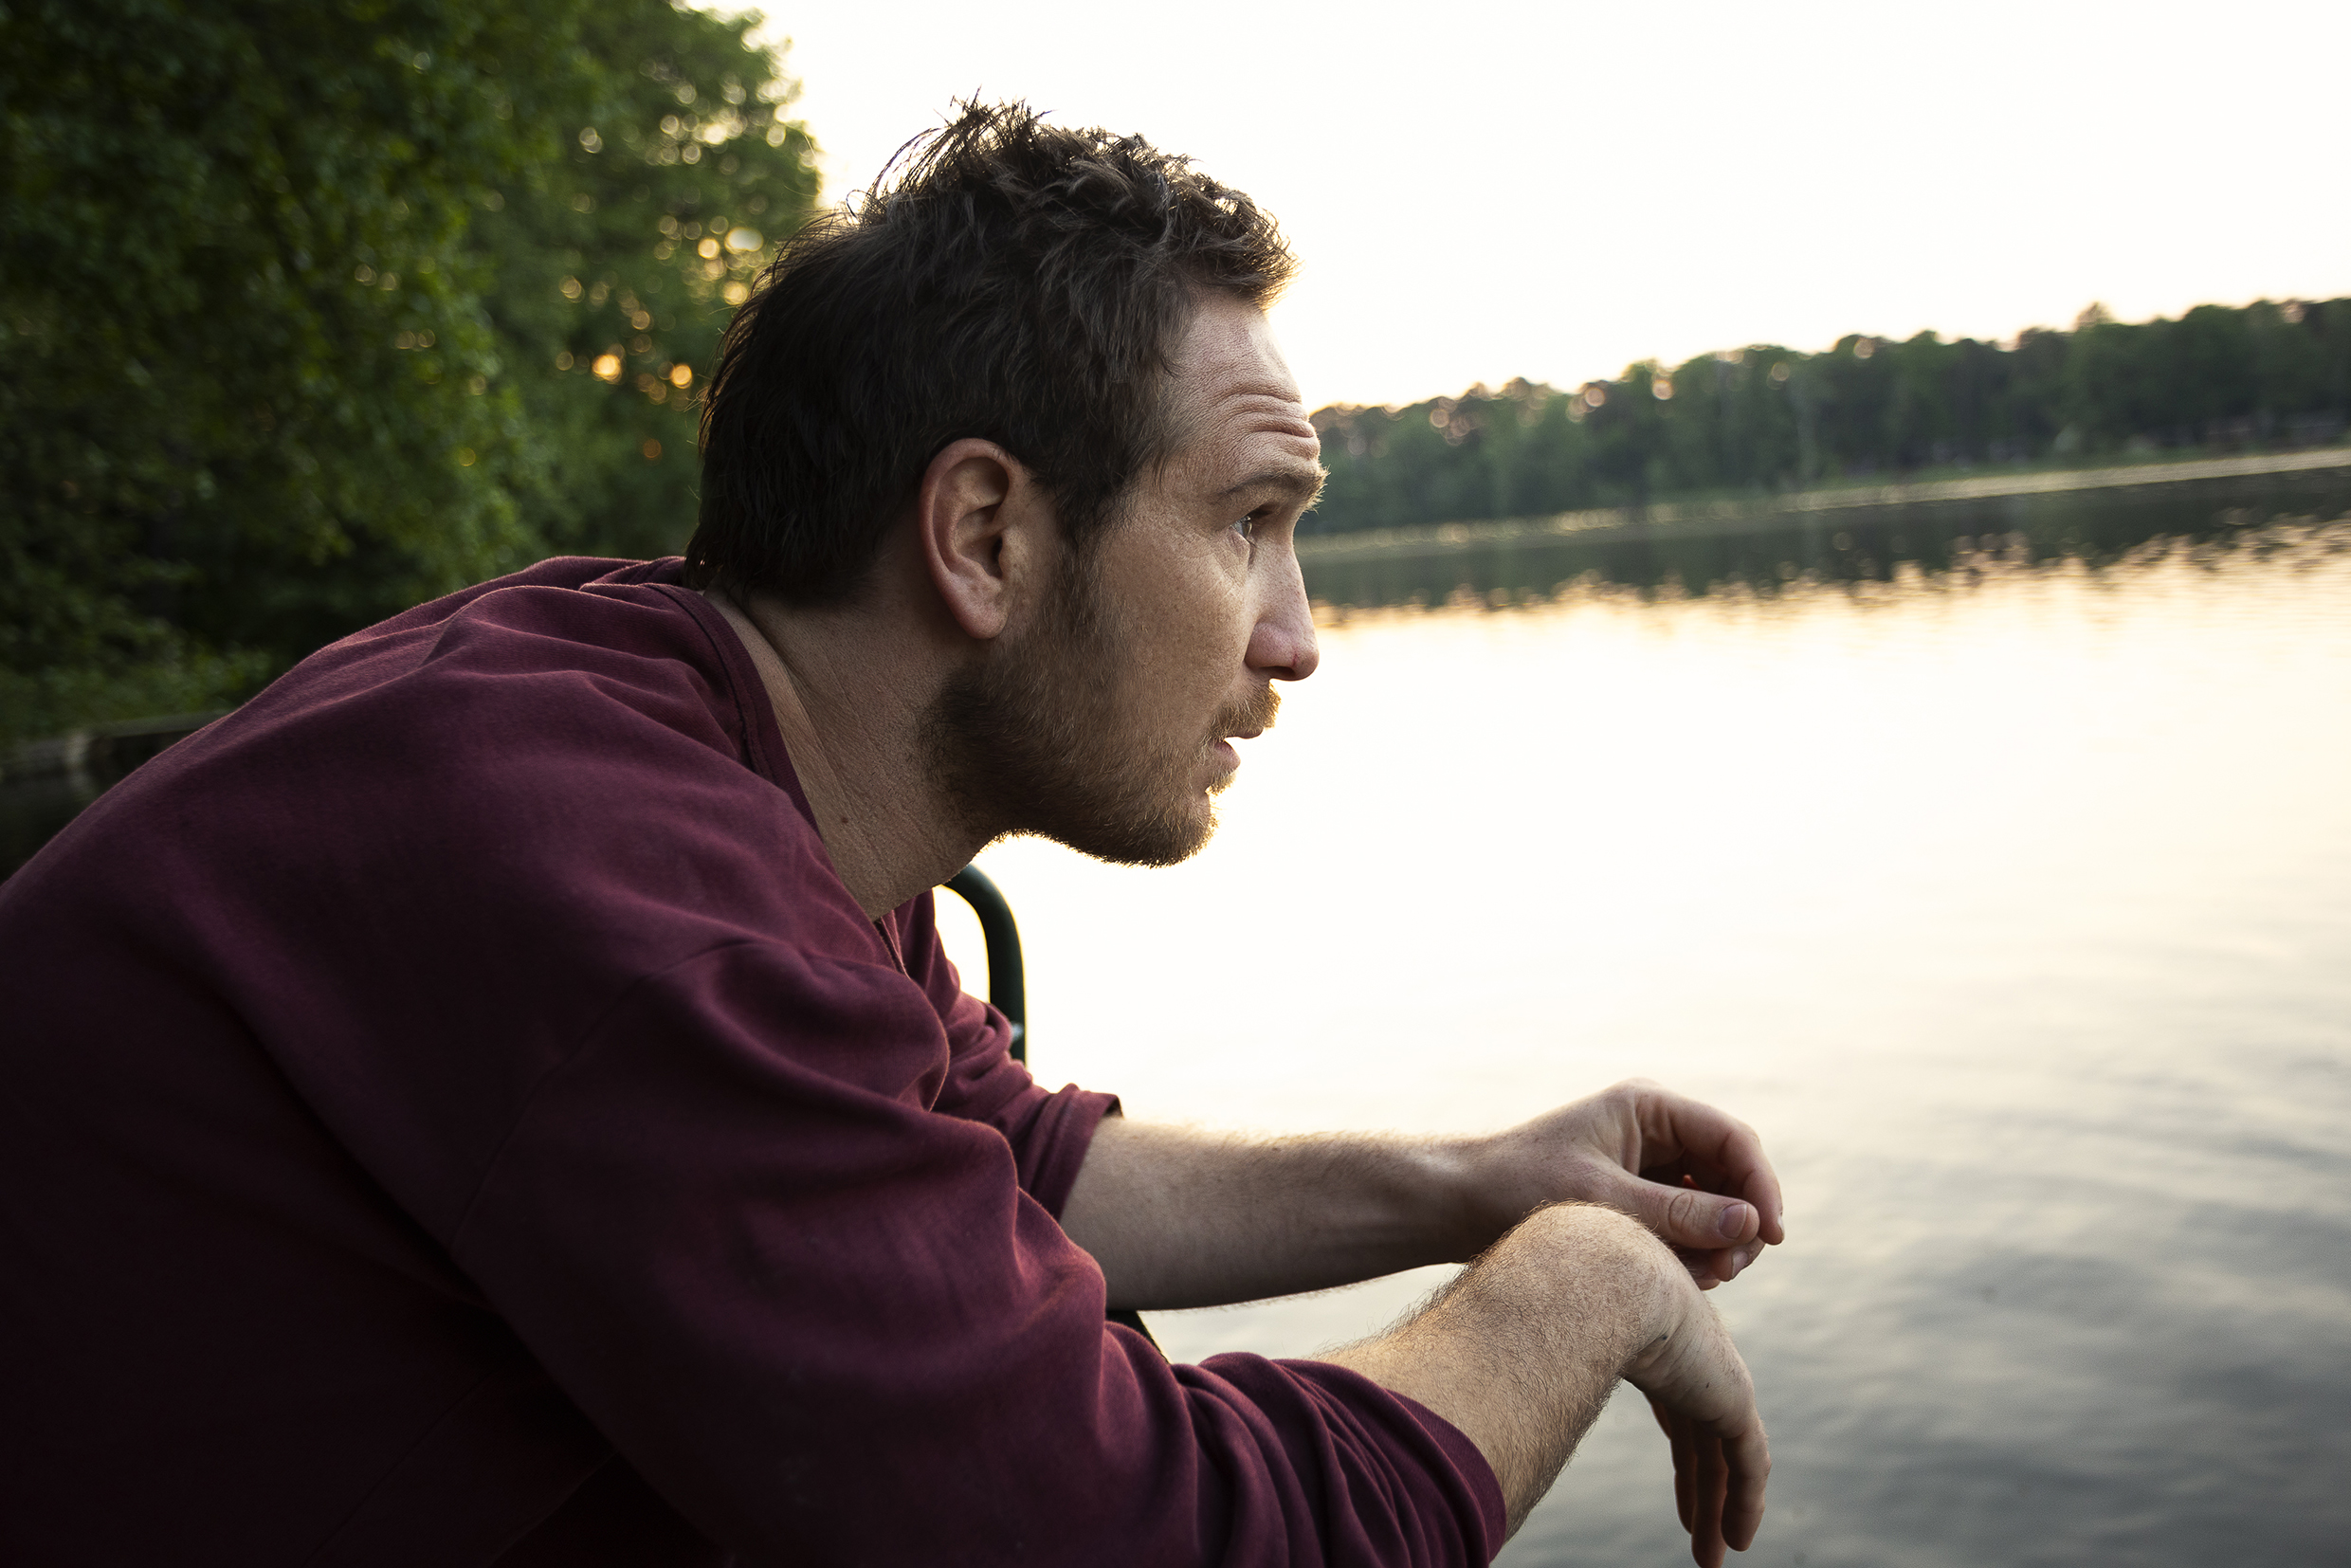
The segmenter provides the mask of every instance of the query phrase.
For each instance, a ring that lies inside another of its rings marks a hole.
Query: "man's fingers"
[[[1693,1559],[1703,1568],[1719,1568],[1728,1550],[1747,1551],[1755,1540],[1762,1519],[1771,1461],[1766,1432],[1750,1409],[1727,1430],[1716,1420],[1704,1420],[1651,1396],[1652,1413],[1672,1445],[1677,1518],[1689,1537]]]
[[[1615,1174],[1606,1201],[1632,1214],[1671,1245],[1705,1254],[1722,1251],[1759,1240],[1759,1218],[1757,1207],[1741,1198],[1709,1193],[1691,1186],[1669,1186],[1627,1173]]]
[[[1764,1511],[1764,1495],[1770,1466],[1767,1439],[1759,1427],[1727,1440],[1685,1417],[1652,1405],[1652,1411],[1670,1442],[1673,1456],[1676,1514],[1681,1526],[1689,1535],[1693,1559],[1700,1568],[1721,1568],[1727,1549],[1747,1551],[1757,1536]]]
[[[1764,1244],[1759,1238],[1740,1248],[1713,1249],[1675,1247],[1675,1253],[1702,1290],[1709,1290],[1739,1276],[1758,1259],[1764,1249]]]
[[[1754,1233],[1772,1245],[1783,1241],[1781,1189],[1758,1134],[1740,1120],[1702,1103],[1644,1081],[1619,1086],[1619,1093],[1630,1088],[1644,1145],[1642,1165],[1671,1158],[1700,1176],[1701,1186],[1721,1188],[1753,1205],[1760,1220]],[[1747,1240],[1744,1234],[1725,1239],[1733,1243]]]
[[[1722,1517],[1723,1536],[1730,1546],[1744,1552],[1753,1542],[1764,1514],[1766,1484],[1771,1467],[1767,1439],[1759,1426],[1733,1440],[1727,1447],[1730,1463],[1729,1487]]]
[[[1676,1516],[1685,1532],[1691,1528],[1695,1490],[1693,1468],[1694,1459],[1687,1424],[1683,1417],[1671,1413],[1663,1405],[1651,1399],[1650,1406],[1654,1419],[1668,1440],[1672,1462]]]
[[[1730,1267],[1728,1253],[1702,1251],[1685,1248],[1675,1248],[1674,1252],[1701,1291],[1711,1291],[1736,1275],[1737,1270]]]
[[[1671,1431],[1671,1443],[1674,1468],[1674,1486],[1677,1519],[1686,1532],[1692,1530],[1698,1492],[1697,1455],[1695,1442],[1686,1423],[1677,1420]]]
[[[1710,1432],[1697,1433],[1697,1475],[1695,1517],[1690,1527],[1692,1556],[1699,1568],[1720,1568],[1724,1559],[1725,1545],[1722,1525],[1722,1511],[1727,1481],[1727,1468],[1720,1439]]]

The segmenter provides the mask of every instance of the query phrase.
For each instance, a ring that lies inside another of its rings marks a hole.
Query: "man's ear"
[[[1022,598],[1033,595],[1041,585],[1054,526],[1049,501],[1024,465],[993,442],[969,437],[949,444],[927,465],[916,503],[916,537],[926,571],[946,610],[967,635],[983,640],[1002,635]]]

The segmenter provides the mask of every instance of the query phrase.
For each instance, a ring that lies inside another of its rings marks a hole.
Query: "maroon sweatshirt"
[[[383,1564],[386,1568],[675,1563],[1484,1563],[1502,1539],[1500,1491],[1473,1445],[1423,1408],[1329,1364],[1233,1356],[1176,1367],[1103,1317],[1103,1277],[1054,1221],[1109,1096],[1041,1089],[1007,1053],[1002,1017],[963,994],[936,937],[929,895],[869,922],[832,871],[742,646],[676,567],[559,559],[428,605],[320,651],[243,708],[135,773],[0,888],[0,1560],[9,1564]]]

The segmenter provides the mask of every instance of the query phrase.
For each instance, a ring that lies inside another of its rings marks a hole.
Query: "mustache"
[[[1259,691],[1244,701],[1230,704],[1219,711],[1215,718],[1212,740],[1234,735],[1267,730],[1274,726],[1280,703],[1280,695],[1268,682]]]

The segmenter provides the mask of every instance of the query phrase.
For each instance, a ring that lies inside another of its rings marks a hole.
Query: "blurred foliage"
[[[2187,448],[2237,449],[2339,440],[2351,409],[2351,300],[2196,307],[2178,319],[2123,325],[2093,305],[2069,332],[2032,328],[2007,346],[1923,334],[1903,342],[1854,336],[1811,356],[1771,344],[1700,356],[1671,370],[1650,362],[1567,392],[1522,381],[1400,408],[1329,407],[1314,415],[1331,479],[1308,528],[1325,532],[1642,505],[1667,496],[1747,495],[1934,468],[2073,461]]]
[[[679,549],[691,528],[695,395],[732,302],[815,199],[811,145],[783,116],[793,91],[773,56],[744,43],[754,16],[720,17],[656,0],[9,0],[0,16],[0,738],[234,701],[311,648],[400,609],[555,551],[644,555]]]

